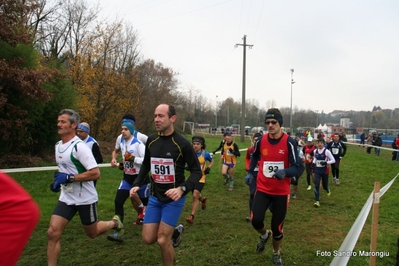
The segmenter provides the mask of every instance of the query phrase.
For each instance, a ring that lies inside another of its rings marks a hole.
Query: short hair
[[[174,106],[170,104],[167,104],[169,108],[168,109],[168,113],[169,117],[174,116],[172,115],[176,115],[176,110]]]
[[[134,115],[130,113],[127,113],[123,115],[122,120],[125,119],[130,119],[134,121],[135,123],[136,121],[135,116]]]
[[[67,120],[69,120],[71,124],[75,123],[79,124],[80,122],[80,118],[79,114],[75,111],[71,109],[64,109],[60,111],[58,115],[60,116],[65,114],[69,115],[69,119]]]

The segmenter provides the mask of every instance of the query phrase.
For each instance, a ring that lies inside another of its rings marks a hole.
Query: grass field
[[[329,198],[321,191],[321,207],[317,209],[313,207],[314,199],[313,191],[307,191],[305,173],[299,181],[298,198],[291,200],[284,226],[285,235],[282,246],[283,259],[286,265],[329,265],[333,257],[316,255],[317,250],[332,252],[338,249],[373,189],[374,181],[380,181],[382,187],[398,173],[399,163],[391,161],[391,152],[382,150],[380,158],[370,154],[366,154],[364,149],[355,145],[349,145],[347,154],[341,165],[341,186],[336,186],[330,183],[332,194]],[[182,244],[175,251],[176,265],[271,265],[271,243],[267,244],[264,254],[256,254],[255,249],[259,235],[245,219],[248,214],[248,204],[249,192],[244,180],[245,174],[245,151],[243,151],[236,170],[234,192],[228,192],[228,186],[223,186],[223,179],[219,170],[221,156],[215,155],[215,164],[208,177],[203,193],[208,199],[207,209],[203,211],[199,209],[192,225],[186,223],[185,219],[190,214],[192,199],[188,196],[180,221],[185,227]],[[59,265],[162,265],[159,245],[145,246],[141,240],[141,227],[133,225],[136,216],[128,200],[125,205],[125,226],[126,230],[125,241],[121,244],[108,241],[105,234],[93,240],[85,236],[78,216],[71,221],[62,237]],[[17,265],[46,265],[47,230],[50,217],[59,195],[49,190],[49,185],[52,181],[53,171],[10,174],[27,189],[39,204],[41,211],[41,218]],[[396,181],[381,199],[380,208],[377,251],[389,252],[389,256],[377,259],[377,265],[394,265],[397,248],[399,210],[398,185]],[[109,220],[114,214],[114,196],[122,175],[121,170],[106,167],[101,169],[101,177],[96,186],[99,194],[98,211],[100,220]],[[371,230],[371,213],[354,250],[357,251],[369,251]],[[369,265],[369,257],[356,256],[351,258],[348,265]],[[207,150],[211,151],[217,147],[221,137],[207,137]],[[241,149],[249,147],[249,141],[240,144],[238,136],[236,140]],[[271,214],[267,212],[265,224],[269,227]]]

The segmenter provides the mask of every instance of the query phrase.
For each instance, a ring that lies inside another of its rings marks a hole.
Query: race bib
[[[65,191],[65,192],[72,193],[73,191],[73,184],[71,183],[66,184],[62,185]]]
[[[151,160],[151,171],[154,182],[164,184],[170,183],[174,183],[175,181],[175,172],[173,159],[165,158],[156,158],[152,157]]]
[[[320,163],[325,160],[316,160],[316,167],[326,167],[322,165]]]
[[[274,162],[267,161],[263,162],[263,175],[268,178],[272,178],[276,172],[280,169],[284,169],[284,162],[282,161],[278,162]]]
[[[125,161],[123,162],[124,166],[124,172],[129,175],[133,175],[138,174],[137,171],[138,170],[134,167],[134,163],[130,161]]]
[[[332,154],[337,155],[339,153],[339,149],[337,148],[332,148]]]

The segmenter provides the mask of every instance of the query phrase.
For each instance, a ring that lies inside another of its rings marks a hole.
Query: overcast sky
[[[291,69],[294,69],[293,80],[292,107],[296,108],[328,113],[334,110],[370,111],[375,106],[392,109],[399,106],[399,0],[336,0],[332,1],[312,0],[294,1],[234,0],[99,0],[103,15],[114,21],[116,17],[122,18],[136,29],[139,37],[143,56],[161,63],[179,73],[181,87],[194,89],[207,98],[212,105],[229,97],[242,101],[243,55],[243,47],[235,44],[243,44],[243,36],[247,35],[247,44],[254,46],[246,51],[246,100],[256,100],[260,108],[268,108],[267,102],[275,101],[275,107],[290,107],[291,91]]]

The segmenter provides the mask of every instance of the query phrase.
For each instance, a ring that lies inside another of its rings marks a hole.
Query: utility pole
[[[245,102],[245,93],[246,73],[246,49],[247,45],[250,49],[254,46],[246,44],[246,35],[244,35],[243,40],[243,44],[236,44],[235,47],[239,46],[243,46],[243,69],[242,88],[242,105],[241,109],[242,109],[241,115],[240,132],[240,141],[243,142],[245,141],[245,115],[246,111]]]
[[[293,136],[292,120],[292,89],[293,85],[295,82],[293,79],[293,77],[294,69],[290,69],[291,73],[291,93],[290,108],[290,133],[293,137],[294,135]]]

